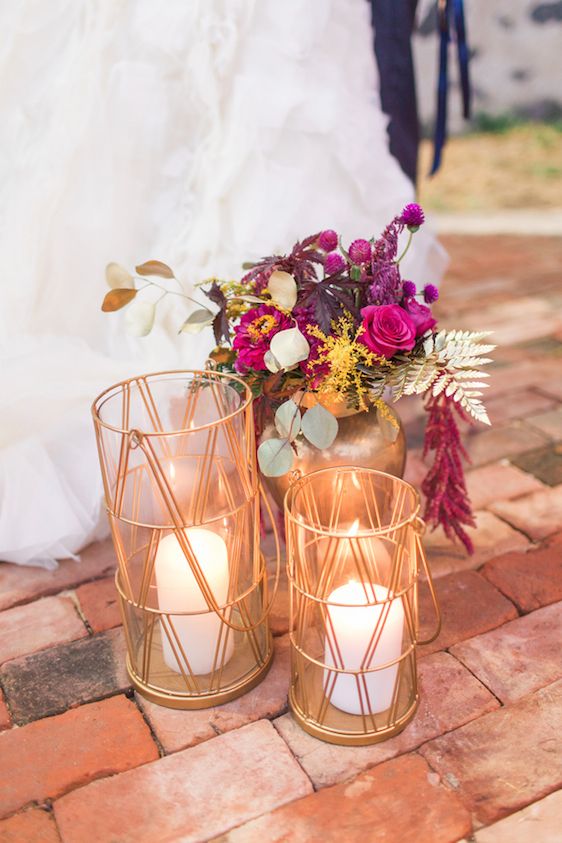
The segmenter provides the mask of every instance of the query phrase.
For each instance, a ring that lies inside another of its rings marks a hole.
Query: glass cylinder
[[[330,743],[353,745],[376,743],[400,732],[414,716],[419,700],[416,666],[416,646],[438,637],[440,625],[439,609],[421,541],[424,525],[419,516],[420,499],[414,488],[403,480],[378,471],[349,466],[328,468],[295,478],[285,497],[288,572],[291,600],[291,642],[292,674],[289,700],[294,717],[307,732]],[[419,640],[418,588],[422,570],[429,586],[437,618],[437,628],[430,640]]]
[[[118,562],[116,580],[127,643],[127,670],[137,691],[156,703],[177,708],[203,708],[231,700],[257,684],[270,667],[273,649],[268,623],[269,598],[266,565],[260,547],[260,503],[268,504],[260,495],[250,388],[236,377],[212,371],[180,371],[141,376],[112,386],[97,398],[92,408],[104,485],[106,506]]]

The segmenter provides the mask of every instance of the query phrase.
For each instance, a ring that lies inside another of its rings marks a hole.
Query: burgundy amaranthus
[[[422,490],[427,502],[424,516],[425,520],[435,525],[441,524],[447,537],[451,539],[457,536],[471,555],[474,545],[462,525],[474,527],[475,523],[466,487],[462,459],[469,459],[461,440],[455,413],[464,421],[469,419],[457,402],[442,394],[436,397],[431,396],[425,406],[428,414],[424,443],[424,457],[431,451],[435,451],[433,464],[422,484]]]

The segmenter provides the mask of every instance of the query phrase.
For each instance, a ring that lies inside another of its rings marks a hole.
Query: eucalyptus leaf
[[[275,373],[279,372],[282,368],[280,364],[269,349],[264,355],[264,363],[266,367],[270,372]]]
[[[139,337],[146,336],[150,333],[154,324],[156,309],[156,305],[152,303],[144,301],[137,301],[128,309],[125,316],[125,320],[127,331],[130,335]]]
[[[275,425],[278,432],[282,437],[286,438],[290,441],[293,441],[299,433],[301,428],[301,412],[294,400],[290,399],[279,406],[275,415]]]
[[[308,358],[310,351],[310,347],[308,342],[297,326],[283,330],[273,336],[270,346],[270,351],[280,368],[287,369]]]
[[[192,312],[182,325],[180,329],[180,333],[186,333],[195,334],[199,333],[207,327],[211,325],[214,319],[214,315],[210,310],[203,308]]]
[[[297,301],[297,286],[294,277],[290,274],[284,271],[276,270],[271,275],[268,282],[268,289],[273,301],[282,307],[287,310],[292,310]]]
[[[113,312],[122,308],[131,302],[135,297],[138,292],[134,289],[111,289],[105,296],[101,308],[103,312]]]
[[[272,438],[262,442],[258,449],[257,453],[260,469],[265,476],[274,477],[278,477],[284,475],[291,469],[293,462],[293,451],[287,439]]]
[[[337,435],[339,426],[336,417],[320,404],[318,403],[304,413],[301,422],[301,429],[303,434],[310,443],[319,449],[323,449],[329,447],[334,441]]]
[[[174,278],[174,271],[166,264],[157,260],[150,260],[140,265],[135,268],[138,275],[145,276],[155,276],[169,279]]]
[[[112,289],[132,289],[134,286],[134,278],[123,266],[115,262],[110,262],[106,267],[105,273],[107,285]]]

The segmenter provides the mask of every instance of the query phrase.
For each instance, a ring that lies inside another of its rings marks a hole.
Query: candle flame
[[[170,462],[170,466],[169,471],[170,479],[173,483],[175,481],[176,477],[176,471],[174,462]]]

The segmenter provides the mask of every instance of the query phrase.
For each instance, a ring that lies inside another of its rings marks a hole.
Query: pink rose
[[[399,350],[409,351],[414,347],[416,338],[416,326],[410,315],[399,305],[392,304],[379,306],[373,305],[361,309],[364,331],[359,338],[373,353],[390,359]]]
[[[427,331],[431,329],[437,324],[437,320],[433,316],[429,308],[412,298],[406,300],[405,307],[413,322],[416,328],[416,337],[422,336]]]

